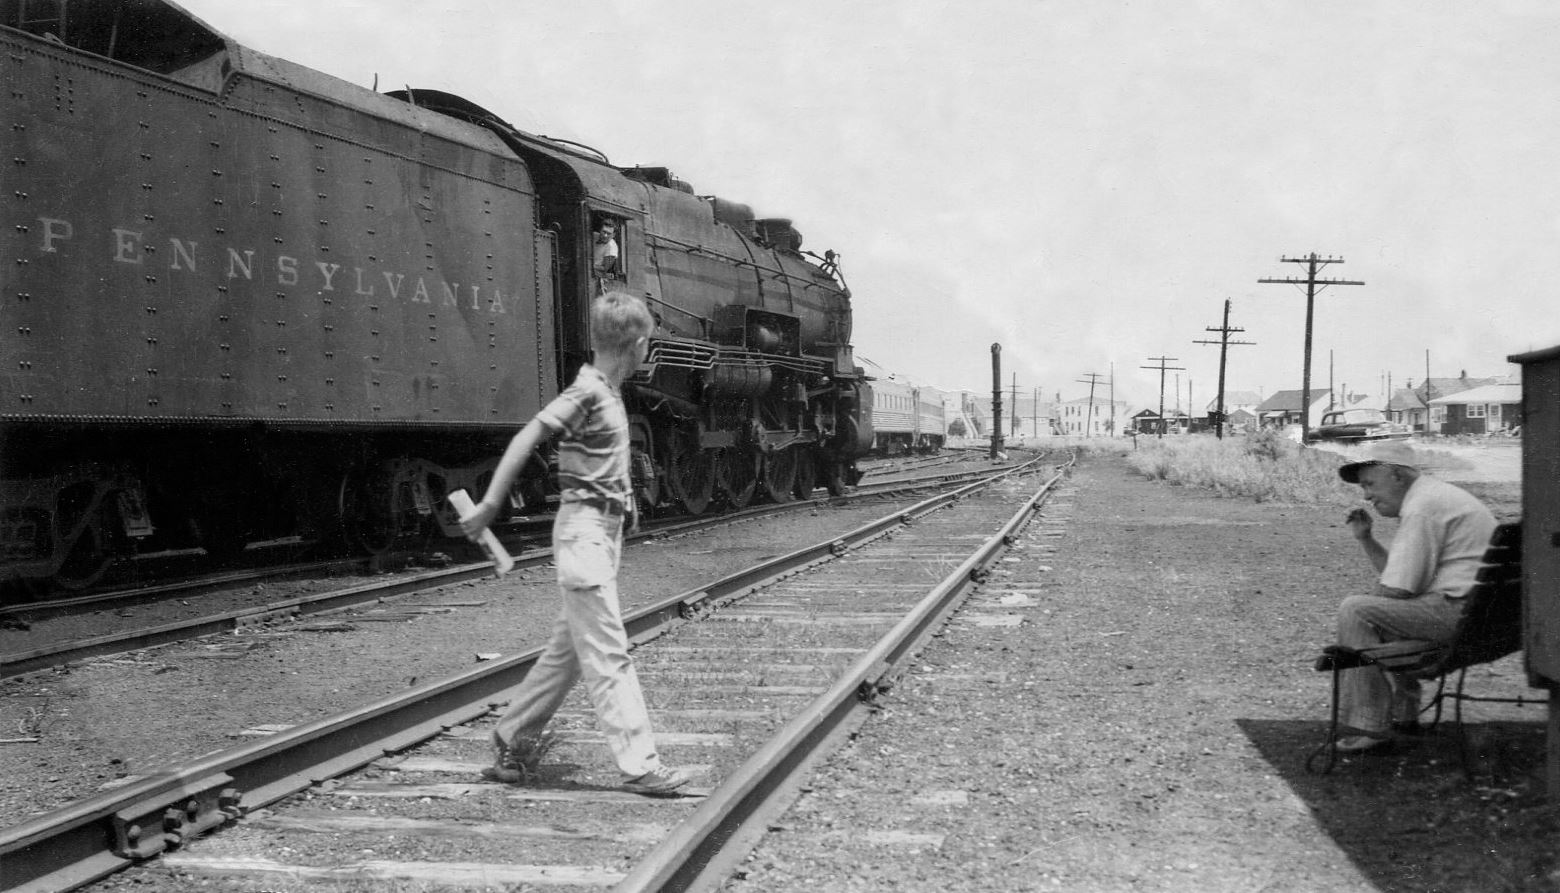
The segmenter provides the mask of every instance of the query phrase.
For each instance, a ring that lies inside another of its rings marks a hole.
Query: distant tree
[[[955,419],[948,425],[948,435],[954,437],[962,437],[966,436],[967,430],[964,422],[960,419]]]

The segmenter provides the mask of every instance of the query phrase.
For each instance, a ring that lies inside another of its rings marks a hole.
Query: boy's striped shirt
[[[590,364],[584,364],[572,384],[538,413],[536,418],[549,428],[564,435],[559,447],[559,485],[564,502],[597,502],[604,499],[621,509],[626,506],[630,492],[629,461],[629,433],[626,411],[619,392],[600,371]]]

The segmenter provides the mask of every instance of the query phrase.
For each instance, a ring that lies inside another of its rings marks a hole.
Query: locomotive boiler
[[[609,288],[643,296],[659,320],[646,365],[624,389],[633,431],[635,497],[640,510],[695,512],[843,486],[872,440],[865,385],[851,353],[851,301],[833,255],[811,256],[789,220],[757,218],[745,205],[695,193],[663,167],[617,167],[587,148],[522,132],[456,95],[411,89],[385,95],[243,47],[177,6],[160,0],[0,1],[0,66],[10,95],[0,320],[5,356],[0,430],[0,579],[88,586],[128,557],[183,548],[227,557],[259,541],[344,542],[368,553],[460,532],[443,496],[458,487],[481,492],[508,437],[588,361],[587,304]],[[545,507],[550,486],[539,461],[516,487],[514,506]],[[598,258],[596,230],[610,230],[614,257]]]

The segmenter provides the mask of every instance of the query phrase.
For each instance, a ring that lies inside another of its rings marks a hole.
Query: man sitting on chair
[[[1496,523],[1490,511],[1471,494],[1451,484],[1425,477],[1413,466],[1368,459],[1341,466],[1339,477],[1362,488],[1364,497],[1384,517],[1401,519],[1389,550],[1373,537],[1371,516],[1363,509],[1350,510],[1346,522],[1380,576],[1374,594],[1345,597],[1338,612],[1338,644],[1352,648],[1367,648],[1403,638],[1447,642],[1454,636],[1464,605],[1463,599],[1472,587]],[[1419,680],[1372,665],[1342,671],[1339,695],[1340,723],[1351,731],[1337,741],[1337,751],[1358,753],[1389,745],[1394,732],[1416,730],[1420,693]]]

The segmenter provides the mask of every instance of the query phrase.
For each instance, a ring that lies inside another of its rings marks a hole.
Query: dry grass
[[[1159,439],[1139,438],[1138,449],[1127,456],[1130,465],[1149,479],[1210,490],[1222,496],[1250,498],[1254,501],[1330,505],[1353,505],[1359,501],[1359,490],[1339,480],[1336,468],[1346,460],[1336,453],[1301,448],[1297,443],[1269,431],[1246,437],[1233,437],[1222,440],[1206,435],[1178,436]]]

